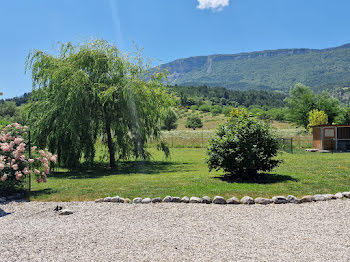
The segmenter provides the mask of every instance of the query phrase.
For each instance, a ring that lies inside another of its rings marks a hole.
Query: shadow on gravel
[[[287,181],[291,181],[298,182],[298,179],[292,177],[288,175],[274,174],[263,173],[259,173],[257,176],[253,177],[233,177],[235,178],[224,176],[218,177],[214,177],[216,178],[229,183],[245,183],[264,184],[271,184],[283,182]]]
[[[0,217],[3,217],[11,214],[12,213],[8,213],[3,210],[0,208]]]
[[[79,171],[61,172],[52,172],[49,177],[63,178],[74,179],[97,178],[105,176],[116,175],[141,174],[158,174],[164,172],[176,172],[180,170],[186,172],[194,170],[184,168],[185,163],[177,163],[166,161],[126,161],[117,163],[117,168],[110,168],[105,165],[99,164],[89,168],[83,167]]]

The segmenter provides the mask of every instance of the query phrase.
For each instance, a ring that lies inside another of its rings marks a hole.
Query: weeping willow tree
[[[145,144],[149,138],[159,138],[161,120],[173,102],[172,98],[168,95],[163,84],[164,74],[160,72],[156,72],[146,77],[147,67],[140,56],[131,58],[121,53],[116,46],[102,40],[96,40],[75,46],[70,43],[62,44],[58,55],[51,55],[41,51],[33,51],[27,56],[26,70],[31,71],[33,84],[32,100],[28,108],[28,119],[34,141],[41,147],[48,147],[50,151],[58,154],[59,162],[68,167],[73,168],[78,166],[82,157],[89,162],[93,161],[95,154],[96,139],[102,136],[108,148],[110,165],[113,168],[116,164],[116,159],[126,159],[132,156],[143,159],[148,158],[149,154],[145,149]]]

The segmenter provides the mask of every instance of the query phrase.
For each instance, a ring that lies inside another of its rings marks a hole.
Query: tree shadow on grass
[[[113,168],[109,168],[106,164],[96,164],[92,167],[86,168],[85,166],[78,171],[60,172],[52,172],[49,177],[63,178],[74,179],[97,178],[105,176],[116,175],[142,174],[158,174],[164,172],[173,172],[184,171],[182,172],[194,171],[183,167],[188,163],[177,163],[166,161],[125,161],[117,163],[117,167]]]
[[[291,181],[298,182],[298,179],[292,177],[288,175],[274,174],[264,173],[260,173],[254,177],[227,177],[229,176],[214,177],[216,178],[229,183],[240,183],[261,184],[271,184],[283,182],[287,181]]]
[[[50,188],[47,188],[39,190],[34,190],[30,192],[31,197],[37,197],[43,195],[47,195],[55,193],[59,192],[57,191],[59,190],[55,190]]]

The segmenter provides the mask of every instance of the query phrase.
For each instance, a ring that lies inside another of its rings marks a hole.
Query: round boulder
[[[256,204],[260,204],[264,205],[271,204],[273,201],[270,199],[259,197],[258,197],[254,199],[254,201]]]
[[[239,199],[235,197],[232,197],[227,200],[227,204],[240,204],[240,203]]]
[[[226,200],[222,197],[220,196],[215,196],[213,200],[213,203],[216,204],[227,204]]]
[[[212,202],[209,196],[204,196],[202,199],[202,203],[209,204],[213,203]]]
[[[240,201],[242,204],[249,204],[247,205],[255,204],[254,199],[248,196],[244,196]]]
[[[198,197],[193,197],[195,196],[191,197],[189,203],[201,203],[202,201],[202,199]]]

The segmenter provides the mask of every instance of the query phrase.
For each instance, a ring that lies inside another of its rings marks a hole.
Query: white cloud
[[[196,0],[198,1],[198,5],[197,8],[202,10],[205,9],[212,9],[216,11],[220,11],[225,7],[229,5],[229,0]]]

